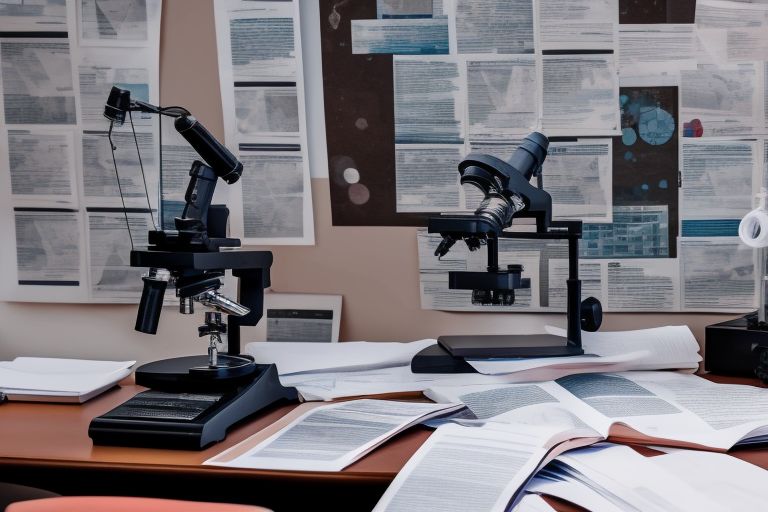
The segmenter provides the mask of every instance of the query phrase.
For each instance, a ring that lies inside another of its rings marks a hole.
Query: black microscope
[[[145,364],[135,371],[136,384],[150,388],[91,422],[88,434],[96,444],[199,449],[225,438],[227,429],[235,423],[278,401],[298,399],[295,388],[285,388],[279,382],[275,365],[257,365],[250,356],[240,354],[240,326],[255,326],[262,317],[264,288],[270,286],[270,269],[273,259],[270,251],[229,250],[240,246],[240,240],[226,236],[229,211],[224,205],[210,205],[218,178],[229,184],[235,183],[242,175],[243,165],[185,109],[178,107],[161,107],[130,99],[130,91],[112,87],[103,115],[110,120],[110,145],[113,125],[121,126],[132,111],[175,117],[174,126],[204,160],[192,163],[182,216],[174,218],[175,230],[155,230],[148,233],[148,248],[130,251],[130,266],[150,268],[144,277],[135,330],[149,334],[156,334],[167,285],[173,285],[181,314],[193,314],[195,302],[210,308],[197,334],[209,339],[208,354],[168,359]],[[227,268],[238,281],[238,302],[226,297],[219,291]],[[217,347],[225,333],[227,337],[227,354],[220,354]],[[222,313],[228,314],[226,325],[222,320]]]
[[[485,272],[449,271],[449,289],[472,290],[472,303],[486,305],[512,305],[515,301],[515,289],[530,288],[530,279],[521,278],[522,265],[510,265],[501,269],[498,260],[499,238],[528,239],[567,239],[569,272],[567,282],[567,338],[544,334],[510,335],[459,335],[438,337],[438,344],[425,349],[413,358],[411,368],[414,373],[465,373],[476,372],[464,358],[526,358],[571,356],[582,355],[581,330],[596,331],[602,322],[602,307],[594,296],[581,301],[581,282],[578,276],[578,241],[582,235],[582,221],[552,221],[552,198],[543,188],[541,167],[546,157],[549,141],[543,134],[535,132],[526,137],[507,162],[487,154],[471,153],[458,166],[461,186],[471,185],[479,189],[485,197],[473,214],[448,214],[428,219],[428,233],[440,233],[442,240],[435,251],[435,257],[443,257],[457,241],[463,240],[471,252],[485,246],[487,250],[487,267]],[[515,218],[535,218],[535,231],[507,231]],[[537,187],[529,182],[535,175]]]

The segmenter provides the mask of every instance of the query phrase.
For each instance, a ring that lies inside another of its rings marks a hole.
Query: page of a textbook
[[[376,512],[388,512],[420,510],[440,510],[446,512],[462,512],[468,510],[504,511],[514,500],[525,481],[533,474],[550,452],[550,430],[517,425],[508,428],[487,425],[480,427],[467,427],[448,423],[438,428],[400,471],[375,508]],[[437,492],[424,493],[425,485]]]
[[[232,459],[226,459],[226,453],[208,460],[205,464],[232,467],[304,471],[339,471],[364,455],[397,433],[412,425],[436,415],[447,413],[463,406],[455,404],[439,404],[415,402],[402,402],[364,399],[344,402],[314,408],[300,416],[285,427],[246,452]]]
[[[768,396],[761,389],[749,386],[716,384],[696,376],[675,372],[647,372],[573,374],[550,382],[534,384],[432,387],[424,394],[436,401],[465,403],[472,412],[485,423],[505,423],[521,421],[530,413],[525,410],[535,404],[536,414],[562,417],[565,410],[602,436],[648,443],[704,447],[714,450],[725,451],[740,443],[765,441],[768,430]]]

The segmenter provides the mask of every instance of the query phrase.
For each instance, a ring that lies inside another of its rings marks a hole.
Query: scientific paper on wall
[[[104,105],[112,85],[130,90],[133,99],[159,103],[159,41],[161,1],[99,2],[94,0],[36,1],[0,5],[0,164],[0,200],[6,213],[0,222],[0,263],[8,270],[0,282],[0,296],[6,300],[82,302],[134,302],[139,298],[135,283],[124,282],[119,286],[107,285],[102,276],[107,267],[113,275],[129,273],[127,262],[130,240],[120,246],[120,260],[103,257],[113,244],[96,247],[102,236],[115,242],[128,232],[107,134],[109,123],[103,117]],[[158,135],[155,121],[138,112],[113,132],[119,178],[132,229],[144,231],[134,235],[146,239],[146,230],[154,223],[142,220],[139,227],[135,219],[157,209]],[[89,209],[112,209],[113,219],[123,219],[104,223]],[[144,173],[142,177],[135,142],[139,145]],[[135,139],[129,120],[135,125]]]
[[[612,144],[610,139],[583,139],[573,142],[552,142],[549,147],[547,157],[542,167],[545,190],[552,196],[552,215],[559,220],[574,219],[592,223],[611,222],[613,210],[612,175]]]
[[[757,286],[755,280],[755,251],[740,242],[739,237],[703,237],[699,238],[680,238],[679,245],[681,289],[681,307],[686,310],[735,311],[744,311],[744,304],[750,304],[755,301]]]
[[[619,75],[623,77],[656,75],[662,70],[675,74],[682,69],[695,70],[697,65],[696,58],[696,47],[695,26],[690,24],[676,24],[628,25],[624,24],[619,26]]]
[[[701,39],[705,42],[707,49],[717,48],[716,56],[727,61],[768,61],[768,4],[756,2],[741,2],[713,0],[699,0],[696,6],[695,23]]]
[[[244,244],[279,245],[301,245],[314,244],[314,228],[309,163],[307,157],[307,136],[298,1],[280,2],[233,0],[217,0],[214,4],[220,80],[226,144],[242,160],[244,167],[242,178],[230,193],[231,227],[232,235],[241,238]]]
[[[681,105],[680,114],[683,122],[689,122],[693,119],[698,119],[702,128],[703,136],[747,136],[764,131],[763,87],[762,64],[754,62],[714,64],[699,63],[696,70],[681,70]]]
[[[543,96],[542,127],[549,136],[600,135],[616,135],[620,133],[619,111],[616,107],[619,102],[619,93],[617,67],[617,59],[614,53],[575,55],[569,52],[560,54],[550,52],[542,55]]]
[[[539,99],[537,66],[535,57],[531,55],[499,56],[485,56],[477,55],[466,58],[468,138],[471,140],[508,142],[512,138],[519,138],[537,129],[539,124]]]
[[[558,0],[538,0],[539,24],[539,36],[541,50],[560,49],[568,48],[572,49],[593,50],[600,49],[611,50],[615,49],[619,19],[619,3],[609,0],[580,0],[576,1]]]

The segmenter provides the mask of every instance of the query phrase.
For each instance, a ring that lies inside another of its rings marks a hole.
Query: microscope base
[[[248,382],[226,390],[201,392],[172,392],[149,390],[138,394],[121,405],[103,415],[93,419],[89,427],[89,435],[95,444],[199,450],[224,439],[227,431],[232,425],[280,400],[297,400],[296,388],[286,388],[279,383],[276,366],[272,365],[256,365],[256,371]]]

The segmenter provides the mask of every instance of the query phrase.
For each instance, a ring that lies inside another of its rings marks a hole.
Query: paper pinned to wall
[[[314,225],[308,155],[298,0],[282,2],[231,0],[217,0],[214,4],[221,90],[226,144],[241,160],[244,166],[242,178],[231,192],[229,206],[232,213],[230,219],[232,235],[242,239],[243,244],[278,245],[314,245]]]
[[[113,133],[120,184],[107,139],[108,121],[103,118],[104,103],[113,84],[131,91],[132,98],[159,104],[159,51],[161,0],[138,0],[131,2],[83,0],[38,0],[31,2],[5,3],[0,6],[0,179],[0,240],[0,265],[9,270],[0,281],[0,298],[6,300],[60,302],[137,302],[140,295],[139,269],[129,268],[127,259],[131,246],[126,224],[130,223],[134,243],[146,242],[147,229],[153,228],[157,213],[158,137],[156,121],[142,114],[132,114],[136,140],[128,122]],[[142,176],[134,141],[138,141],[144,172]],[[123,208],[119,188],[124,189],[126,212]]]

